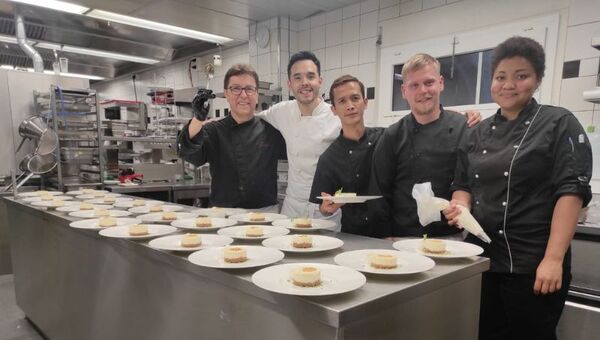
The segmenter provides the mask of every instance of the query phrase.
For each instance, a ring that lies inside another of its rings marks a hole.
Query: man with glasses
[[[178,135],[177,146],[179,156],[197,166],[209,162],[212,182],[211,182],[210,205],[222,207],[235,207],[272,212],[278,212],[277,199],[277,159],[285,159],[285,143],[280,133],[268,123],[255,117],[255,109],[258,97],[258,74],[247,64],[236,64],[227,71],[224,80],[224,93],[230,107],[230,115],[220,120],[205,120],[209,110],[208,99],[214,97],[211,90],[200,90],[193,103],[194,116]]]

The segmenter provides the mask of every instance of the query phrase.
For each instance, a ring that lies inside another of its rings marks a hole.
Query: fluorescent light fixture
[[[73,46],[56,44],[54,43],[39,42],[33,46],[36,47],[73,53],[114,59],[139,63],[148,64],[155,64],[160,62],[160,60],[130,55],[123,54],[114,52],[109,52],[105,51]]]
[[[5,69],[14,70],[14,66],[13,65],[9,65],[3,64],[4,65],[0,65],[0,69]]]
[[[54,0],[12,0],[10,1],[32,5],[37,6],[70,13],[78,14],[82,14],[89,10],[89,8],[71,3],[62,1]]]
[[[16,44],[18,43],[16,37],[3,35],[0,35],[0,42],[3,42]]]
[[[43,73],[49,75],[60,76],[76,78],[81,78],[93,80],[103,80],[106,78],[99,76],[89,75],[85,74],[71,73],[62,72],[58,74],[50,70],[44,70]],[[27,72],[29,72],[33,73],[35,69],[31,68],[26,68]]]
[[[171,25],[160,23],[153,21],[138,18],[100,10],[94,9],[84,15],[96,18],[128,25],[164,32],[195,39],[221,44],[232,41],[232,39],[225,37],[202,32]]]

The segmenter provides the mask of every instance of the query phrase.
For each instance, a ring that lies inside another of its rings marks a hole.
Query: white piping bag
[[[424,226],[437,221],[441,221],[441,217],[439,212],[450,206],[450,202],[448,200],[436,197],[435,196],[432,190],[430,182],[415,184],[412,191],[412,197],[416,200],[419,219],[420,223]],[[467,208],[460,205],[456,206],[462,211],[458,217],[458,225],[485,242],[490,244],[491,240]]]

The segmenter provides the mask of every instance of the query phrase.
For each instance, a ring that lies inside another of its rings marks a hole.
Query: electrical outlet
[[[197,62],[198,62],[197,58],[192,58],[190,61],[190,65],[191,69],[197,69]]]

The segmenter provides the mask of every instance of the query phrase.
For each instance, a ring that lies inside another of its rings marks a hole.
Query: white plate
[[[261,246],[238,246],[245,249],[247,254],[247,260],[239,263],[229,263],[224,261],[222,253],[223,253],[224,247],[218,247],[210,248],[194,252],[188,258],[189,261],[197,265],[215,268],[248,268],[268,265],[279,261],[284,258],[284,253],[278,250],[270,248],[266,248]]]
[[[98,226],[99,218],[93,219],[87,219],[73,222],[68,225],[71,227],[81,229],[97,230],[106,229]],[[141,223],[141,220],[134,218],[117,218],[117,226],[126,226]]]
[[[116,197],[115,199],[115,203],[112,203],[104,202],[104,198],[100,198],[90,199],[84,200],[85,203],[98,204],[111,204],[113,205],[117,203],[129,201],[133,201],[133,199],[132,198],[120,197]]]
[[[29,192],[19,193],[17,196],[21,198],[24,197],[38,197],[41,195],[43,195],[42,191],[31,191],[33,192]],[[56,195],[60,195],[64,194],[60,191],[46,191],[46,194],[55,196]]]
[[[320,219],[311,219],[311,227],[307,228],[302,228],[294,226],[293,219],[280,219],[272,222],[273,225],[287,228],[296,231],[308,231],[322,229],[333,229],[336,227],[336,223],[332,221]]]
[[[285,235],[289,233],[289,230],[285,228],[273,226],[256,225],[263,228],[263,236],[257,237],[252,237],[246,236],[245,232],[245,228],[252,225],[244,225],[242,226],[237,226],[220,229],[218,230],[217,234],[231,237],[235,239],[250,240],[263,240],[272,237]]]
[[[219,235],[209,234],[198,234],[201,239],[201,245],[196,247],[185,247],[181,246],[181,240],[184,235],[173,235],[157,238],[149,242],[149,246],[158,249],[173,251],[194,251],[202,249],[206,249],[214,247],[221,247],[226,246],[232,243],[233,239],[229,237]]]
[[[97,213],[93,210],[77,210],[79,211],[74,211],[69,213],[68,215],[70,216],[82,218],[100,218],[94,213]],[[110,209],[106,211],[108,211],[110,217],[123,217],[131,215],[131,213],[126,211],[120,210],[110,210]]]
[[[133,202],[134,204],[134,200],[131,200],[127,201],[120,201],[115,203],[114,206],[120,208],[132,208],[134,207]],[[162,201],[148,200],[143,200],[146,206],[151,205],[161,205],[166,203]],[[139,206],[142,207],[144,206]]]
[[[442,240],[446,242],[446,252],[442,254],[435,254],[424,251],[422,245],[423,240],[419,238],[420,239],[410,239],[397,241],[393,243],[393,247],[399,250],[405,250],[419,253],[419,254],[434,258],[459,258],[480,255],[483,251],[482,247],[465,242],[449,240]]]
[[[62,201],[64,205],[60,206],[58,206],[56,201],[37,201],[33,202],[30,202],[31,205],[40,207],[51,208],[55,208],[67,206],[71,205],[75,205],[79,202],[71,201]]]
[[[127,210],[130,212],[136,214],[149,214],[150,212],[150,205],[145,205],[147,206],[143,206],[133,207]],[[180,206],[172,205],[166,205],[160,204],[163,210],[164,211],[175,212],[179,211],[184,210],[184,208]],[[131,202],[126,202],[129,203],[133,203]]]
[[[323,200],[329,200],[339,204],[340,203],[345,203],[343,204],[352,203],[363,203],[369,200],[381,198],[383,196],[317,196],[316,198]]]
[[[65,212],[86,211],[80,209],[81,203],[82,202],[77,202],[69,201],[74,203],[72,204],[61,207],[56,208],[57,211],[64,212]],[[95,209],[111,209],[113,205],[93,205],[93,209],[91,209],[87,211],[94,211],[92,210]]]
[[[115,238],[130,239],[144,239],[167,235],[176,231],[177,229],[173,227],[169,226],[152,224],[148,224],[148,234],[146,235],[133,236],[129,234],[129,226],[115,227],[107,228],[100,230],[99,234],[103,236]]]
[[[307,296],[315,296],[339,294],[355,290],[363,286],[366,282],[366,277],[361,273],[353,269],[336,265],[319,263],[288,263],[264,268],[256,272],[252,277],[253,283],[266,290],[284,294]],[[291,280],[291,270],[302,266],[309,266],[318,268],[321,272],[321,285],[314,287],[300,287],[293,284]]]
[[[66,192],[67,195],[76,196],[81,195],[85,195],[86,193],[82,190],[77,190],[75,191],[70,191]],[[109,191],[105,190],[103,190],[91,189],[94,190],[94,193],[109,193]]]
[[[32,196],[34,197],[29,197],[23,198],[23,201],[26,202],[30,203],[35,202],[40,202],[49,201],[51,200],[42,200],[42,197],[38,196]],[[63,201],[73,200],[73,197],[69,196],[61,195],[54,195],[53,194],[52,199],[64,200]]]
[[[191,213],[177,212],[175,212],[176,216],[176,220],[163,220],[162,217],[162,212],[157,212],[159,213],[152,213],[140,215],[136,216],[144,222],[147,223],[154,223],[171,224],[173,221],[185,219],[191,219],[195,217],[196,217],[196,215]]]
[[[237,208],[227,208],[214,207],[210,208],[202,208],[192,211],[199,214],[199,216],[218,217],[225,217],[233,215],[238,215],[247,213],[247,209]]]
[[[318,235],[309,235],[312,239],[312,247],[308,248],[296,248],[292,246],[294,235],[285,235],[283,236],[279,236],[266,239],[261,243],[266,247],[273,248],[288,252],[294,252],[303,253],[325,251],[335,249],[343,246],[344,242],[341,240],[333,237]]]
[[[427,257],[417,254],[413,252],[384,249],[361,249],[363,250],[348,251],[335,256],[334,261],[339,265],[355,269],[362,272],[378,274],[412,274],[427,271],[435,266],[435,262]],[[368,255],[376,253],[383,254],[388,254],[397,256],[397,267],[390,269],[378,269],[371,266],[368,259]]]
[[[122,196],[121,194],[116,193],[96,192],[98,193],[91,194],[87,194],[77,195],[75,198],[82,200],[90,199],[103,198],[101,199],[108,198],[116,198]]]
[[[183,229],[190,229],[198,232],[216,230],[224,227],[228,227],[236,224],[237,221],[224,218],[211,217],[211,227],[196,227],[196,218],[178,220],[171,222],[172,226]]]
[[[228,217],[231,219],[236,220],[240,222],[256,224],[267,224],[279,219],[289,219],[289,217],[285,215],[272,213],[261,213],[264,215],[265,219],[264,221],[251,221],[249,217],[249,213],[244,213],[246,214],[242,214],[232,215]]]

